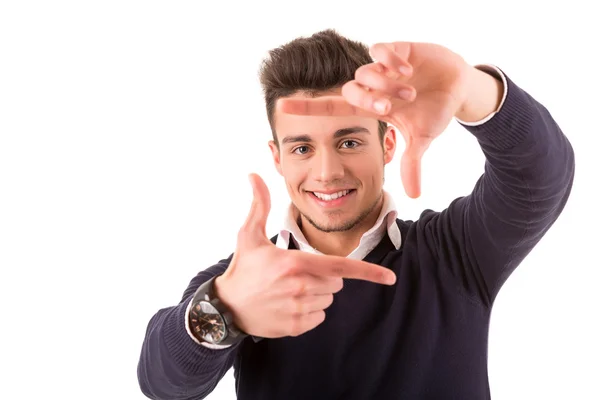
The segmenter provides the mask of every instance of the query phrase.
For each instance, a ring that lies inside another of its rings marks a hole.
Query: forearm
[[[490,306],[506,279],[540,240],[560,215],[568,199],[573,181],[575,164],[572,146],[552,117],[543,106],[505,76],[507,93],[501,108],[483,123],[463,126],[477,138],[486,159],[485,172],[477,182],[471,194],[454,201],[446,211],[436,218],[430,239],[441,249],[439,255],[441,259],[450,259],[449,254],[455,254],[461,262],[449,264],[452,271],[466,291],[481,300],[483,304]],[[459,253],[452,253],[452,249],[459,249]]]
[[[150,321],[142,348],[138,368],[138,379],[141,390],[148,397],[154,399],[200,399],[206,397],[214,388],[225,372],[229,369],[233,362],[235,348],[220,350],[209,349],[194,342],[183,327],[186,304],[182,302],[179,306],[160,310]]]
[[[545,107],[505,76],[508,82],[506,103],[496,115],[483,125],[465,127],[477,138],[486,158],[485,173],[475,189],[470,210],[470,233],[479,236],[471,240],[475,247],[493,246],[494,250],[479,255],[477,262],[489,278],[489,288],[493,297],[508,276],[521,262],[558,218],[568,199],[573,181],[575,164],[573,148],[560,128]]]
[[[571,183],[574,170],[574,155],[572,146],[554,119],[545,107],[504,75],[506,83],[506,102],[502,108],[490,119],[482,124],[474,125],[466,123],[464,127],[476,137],[486,157],[486,172],[498,179],[528,184],[527,196],[533,200],[536,198],[537,187],[542,190],[563,192]],[[497,96],[496,91],[488,88],[487,96],[481,91],[478,99],[483,103],[492,104],[491,98]],[[492,80],[502,85],[502,81],[482,72]],[[507,175],[499,175],[501,171]],[[546,198],[543,194],[540,198]]]
[[[527,198],[536,199],[535,188],[539,186],[545,190],[562,192],[571,182],[574,169],[574,156],[572,146],[546,108],[513,82],[501,71],[490,66],[478,66],[489,72],[475,68],[471,80],[470,95],[457,115],[460,123],[477,138],[486,157],[486,177],[492,178],[502,171],[505,175],[499,175],[495,178],[511,181],[511,177],[518,181],[520,186],[526,183],[529,188]],[[545,198],[545,194],[540,194],[540,198]]]
[[[201,399],[210,394],[219,381],[231,367],[237,352],[238,345],[223,349],[213,349],[199,344],[191,335],[186,326],[186,319],[188,306],[193,295],[198,287],[212,276],[223,272],[225,265],[217,264],[193,278],[185,292],[182,301],[177,306],[161,309],[153,316],[148,325],[142,348],[138,366],[138,379],[141,390],[148,397],[154,399]]]

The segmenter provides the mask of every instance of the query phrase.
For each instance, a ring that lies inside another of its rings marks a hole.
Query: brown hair
[[[354,79],[355,72],[360,66],[374,62],[366,45],[357,41],[353,41],[338,34],[335,30],[328,29],[316,33],[309,37],[299,37],[284,45],[269,51],[269,55],[262,63],[260,69],[260,81],[264,94],[268,119],[270,124],[274,141],[279,146],[274,126],[274,110],[276,102],[279,98],[286,97],[300,91],[314,97],[319,93],[340,87],[347,82]],[[387,126],[387,122],[379,121],[379,138],[382,143]]]

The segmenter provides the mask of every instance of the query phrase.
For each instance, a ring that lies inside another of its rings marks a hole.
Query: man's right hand
[[[266,235],[266,223],[270,208],[270,194],[264,181],[257,174],[251,174],[249,178],[253,189],[253,202],[248,216],[238,235],[237,246],[232,260],[227,270],[215,280],[216,295],[232,312],[235,324],[243,331],[250,335],[267,338],[276,338],[288,336],[298,336],[316,327],[325,320],[324,310],[333,303],[333,294],[341,290],[343,286],[343,278],[359,279],[381,284],[394,285],[396,277],[393,271],[378,265],[337,256],[319,255],[298,251],[290,251],[277,248]]]

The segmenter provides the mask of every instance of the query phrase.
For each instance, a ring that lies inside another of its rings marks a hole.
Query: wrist
[[[227,290],[223,287],[225,286],[225,282],[223,281],[223,277],[224,276],[220,275],[216,277],[215,278],[213,282],[213,292],[214,296],[218,298],[225,306],[229,307],[229,304],[227,300],[227,295],[226,297]]]
[[[463,103],[455,115],[455,117],[464,122],[473,122],[482,120],[492,113],[497,111],[502,101],[504,89],[502,81],[483,71],[475,67],[471,67],[467,80],[467,95]]]
[[[234,310],[233,303],[229,295],[230,291],[228,288],[226,279],[223,275],[219,275],[214,279],[213,284],[213,293],[216,298],[226,307],[231,314],[233,318],[233,322],[237,324],[236,314]]]
[[[247,335],[236,326],[230,309],[217,295],[215,283],[220,276],[214,276],[200,285],[196,291],[190,303],[188,317],[188,323],[192,334],[200,344],[209,344],[218,348],[223,348],[241,342]],[[223,290],[220,291],[222,296]]]

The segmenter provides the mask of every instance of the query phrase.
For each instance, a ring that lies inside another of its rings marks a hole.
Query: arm
[[[480,124],[469,124],[490,112],[498,102],[497,81],[479,76],[473,80],[468,99],[457,115],[459,121],[478,141],[486,158],[485,170],[470,195],[457,199],[444,211],[438,214],[428,210],[421,215],[426,238],[439,258],[447,262],[453,274],[467,294],[487,306],[491,306],[503,283],[539,241],[558,218],[568,199],[574,179],[574,153],[571,145],[548,111],[539,103],[504,75],[506,86],[504,102],[500,110]]]
[[[214,349],[197,343],[186,328],[186,321],[188,306],[198,287],[212,277],[223,273],[231,262],[232,256],[203,271],[193,278],[184,293],[181,302],[177,305],[159,310],[149,322],[142,348],[137,370],[140,389],[148,397],[152,399],[167,399],[171,400],[182,399],[202,399],[212,392],[220,380],[231,367],[237,352],[239,345],[223,349]]]

